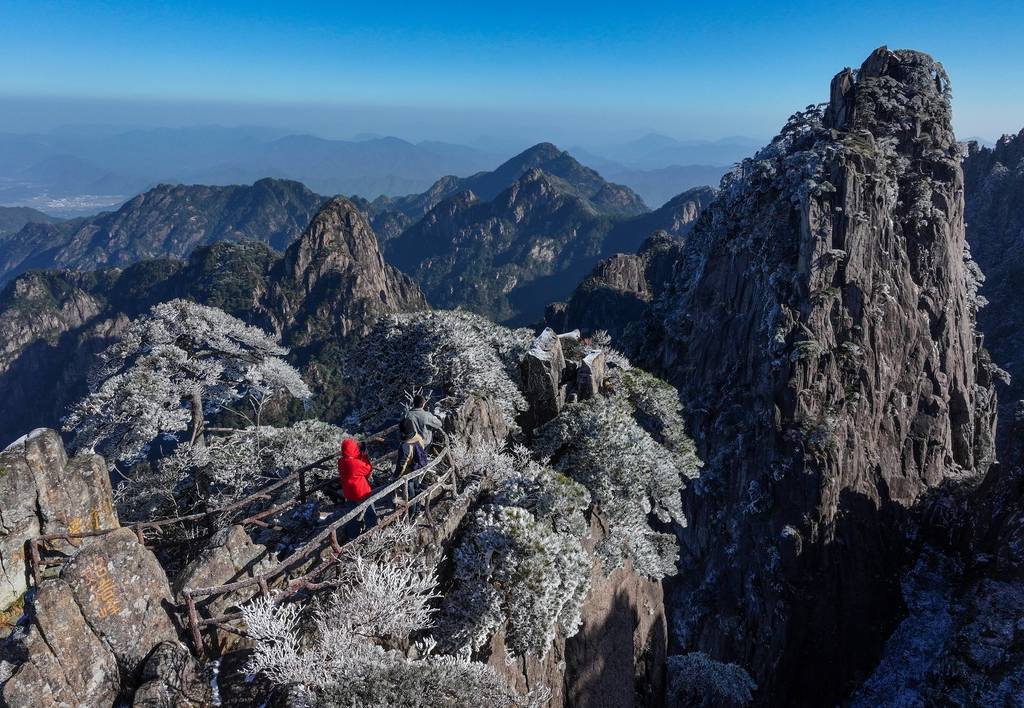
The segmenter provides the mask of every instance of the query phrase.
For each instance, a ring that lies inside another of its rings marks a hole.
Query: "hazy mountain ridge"
[[[279,250],[286,248],[305,228],[325,199],[297,182],[263,179],[250,186],[215,187],[200,185],[161,185],[128,201],[116,211],[54,224],[29,223],[17,232],[0,238],[0,283],[28,269],[66,267],[86,270],[106,266],[125,266],[144,259],[166,257],[185,258],[197,247],[221,240],[236,241],[246,239],[260,240]]]
[[[37,223],[50,224],[59,222],[61,219],[27,207],[8,207],[0,206],[0,236],[18,231],[29,223]]]
[[[82,195],[131,195],[163,182],[225,184],[249,183],[268,177],[300,181],[321,193],[398,194],[425,189],[443,173],[470,174],[493,164],[491,155],[463,146],[434,141],[417,144],[391,137],[362,140],[335,140],[268,129],[201,126],[189,128],[112,131],[67,130],[35,135],[0,134],[0,202],[25,202],[43,195],[54,198]]]

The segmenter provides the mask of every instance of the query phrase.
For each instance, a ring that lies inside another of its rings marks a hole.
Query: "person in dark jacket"
[[[433,430],[442,430],[443,422],[436,416],[425,410],[426,400],[424,396],[418,394],[413,397],[412,407],[406,414],[405,419],[412,422],[416,432],[420,437],[424,449],[429,450],[433,440]]]
[[[372,489],[368,480],[373,471],[372,466],[366,454],[354,439],[349,438],[342,441],[341,456],[338,461],[338,476],[342,493],[349,506],[353,508],[372,494]],[[372,503],[366,510],[362,519],[364,529],[368,530],[377,524],[377,515]],[[360,530],[360,520],[356,519],[346,525],[346,533],[350,539],[355,538]]]
[[[396,466],[396,476],[400,477],[416,471],[425,466],[429,460],[422,437],[417,433],[414,423],[410,418],[405,418],[400,422],[399,429],[402,440],[398,454]],[[407,499],[412,499],[419,491],[419,479],[409,481],[406,486]]]

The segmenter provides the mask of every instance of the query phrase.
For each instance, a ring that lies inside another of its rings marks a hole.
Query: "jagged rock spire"
[[[991,461],[994,406],[987,356],[975,331],[976,272],[964,251],[963,178],[951,122],[949,81],[941,65],[923,53],[879,48],[856,71],[844,70],[832,82],[830,103],[795,114],[778,137],[723,182],[723,191],[693,232],[672,291],[661,302],[652,345],[659,367],[680,386],[706,466],[701,493],[687,492],[689,579],[681,596],[680,644],[747,667],[771,701],[827,703],[842,699],[850,680],[871,660],[899,612],[900,527],[914,504],[929,490],[948,480],[980,475]]]
[[[289,247],[272,275],[273,285],[270,295],[270,309],[277,321],[277,326],[290,344],[302,346],[316,340],[347,336],[356,332],[363,332],[382,315],[423,309],[427,307],[423,294],[412,280],[384,261],[377,239],[361,211],[345,197],[336,197],[322,207],[300,238]]]

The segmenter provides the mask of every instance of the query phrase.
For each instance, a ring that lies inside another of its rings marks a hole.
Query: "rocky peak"
[[[911,508],[925,493],[946,481],[980,476],[991,462],[994,403],[988,360],[974,329],[976,280],[964,246],[963,177],[951,125],[949,82],[941,65],[922,53],[880,48],[857,71],[844,70],[833,80],[829,104],[794,114],[777,139],[723,180],[722,192],[693,230],[675,281],[660,303],[650,348],[657,352],[656,366],[679,385],[705,465],[701,492],[684,497],[690,525],[683,533],[691,575],[679,583],[677,628],[680,646],[748,667],[764,696],[775,702],[837,702],[871,661],[900,614],[901,529]]]
[[[426,300],[414,282],[393,267],[385,263],[376,238],[363,213],[347,198],[336,197],[323,206],[298,240],[290,246],[271,274],[273,283],[268,298],[271,316],[288,341],[300,346],[332,337],[345,337],[353,332],[364,331],[381,315],[427,308]]]

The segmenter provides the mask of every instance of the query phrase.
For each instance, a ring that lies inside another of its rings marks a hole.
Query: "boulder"
[[[273,559],[264,546],[254,543],[241,525],[233,525],[214,534],[199,555],[179,573],[174,583],[174,594],[179,597],[185,589],[207,587],[229,583],[248,578],[261,571],[273,563]],[[198,610],[207,617],[221,614],[229,607],[243,602],[251,598],[257,589],[244,589],[228,595],[209,598],[197,603]],[[238,641],[238,635],[226,632],[217,632],[214,638],[215,648],[219,654]]]
[[[178,639],[169,611],[172,599],[168,581],[155,556],[141,544],[130,529],[119,529],[84,541],[81,549],[68,561],[59,578],[45,581],[30,600],[30,627],[11,654],[21,660],[3,689],[4,702],[10,706],[39,705],[45,696],[52,696],[57,705],[78,706],[110,705],[122,689],[135,683],[138,670],[157,643]]]
[[[203,674],[197,662],[187,647],[179,642],[166,641],[157,645],[143,667],[140,677],[141,684],[135,692],[132,704],[133,708],[197,708],[216,704],[213,687]]]
[[[511,432],[501,409],[494,397],[471,395],[445,421],[446,432],[451,437],[463,440],[471,447],[492,443],[503,445]]]
[[[59,434],[51,429],[37,429],[17,440],[0,453],[0,581],[0,609],[5,609],[17,602],[27,589],[25,555],[25,542],[39,535],[60,532],[78,532],[119,527],[113,504],[111,486],[105,463],[101,457],[91,454],[81,454],[69,460]]]
[[[165,573],[154,554],[142,545],[130,529],[120,529],[91,540],[68,562],[61,574],[91,628],[114,654],[125,676],[131,676],[146,659],[154,645],[162,641],[175,641],[178,635],[170,613],[174,601]]]
[[[607,373],[607,367],[606,358],[603,352],[598,351],[586,355],[578,368],[576,376],[576,387],[579,398],[584,400],[595,397],[599,394]]]
[[[31,625],[17,653],[25,658],[5,684],[0,694],[4,705],[16,707],[40,705],[47,696],[54,706],[109,706],[114,703],[121,685],[115,655],[93,631],[75,600],[68,583],[58,578],[44,582],[32,600]]]
[[[566,390],[561,378],[566,365],[560,338],[552,329],[546,328],[532,343],[520,366],[524,394],[530,406],[528,414],[528,427],[532,429],[549,421],[557,416],[565,401]]]

